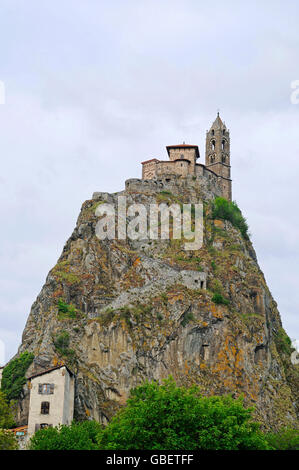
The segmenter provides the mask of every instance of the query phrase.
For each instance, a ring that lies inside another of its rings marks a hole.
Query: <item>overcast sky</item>
[[[292,339],[299,339],[298,311],[299,307],[299,213],[299,106],[291,103],[291,82],[299,79],[299,4],[298,0],[221,1],[181,0],[0,0],[0,79],[6,87],[6,103],[0,106],[0,190],[1,194],[0,267],[0,338],[6,345],[6,361],[16,353],[30,308],[74,227],[82,203],[96,191],[114,192],[123,189],[125,180],[131,177],[141,177],[141,161],[154,157],[167,159],[165,146],[185,142],[199,145],[203,164],[205,132],[215,118],[218,108],[231,133],[233,196],[247,218],[260,265],[280,310],[283,324]]]

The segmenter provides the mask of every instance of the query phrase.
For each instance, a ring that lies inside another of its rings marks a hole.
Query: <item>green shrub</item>
[[[211,300],[216,304],[220,304],[227,305],[229,304],[229,300],[223,297],[222,294],[216,293],[215,293],[212,298]]]
[[[95,450],[98,448],[97,443],[97,437],[102,430],[102,428],[100,424],[94,421],[85,421],[81,423],[72,422],[71,426],[62,425],[58,427],[52,428],[51,427],[43,429],[37,431],[31,439],[29,445],[29,450]]]
[[[209,397],[201,396],[197,385],[190,388],[182,387],[177,387],[173,379],[169,378],[160,385],[156,382],[146,383],[132,390],[126,406],[119,411],[98,437],[99,448],[105,450],[221,450],[225,449],[236,450],[268,449],[269,447],[264,435],[259,430],[259,424],[252,422],[251,417],[253,409],[244,407],[242,398],[234,399],[230,396],[217,396]]]
[[[70,338],[69,333],[64,330],[62,332],[53,339],[54,345],[59,354],[66,357],[70,360],[72,360],[75,354],[74,350],[68,348],[70,342]]]
[[[270,446],[275,450],[299,450],[299,429],[287,428],[282,429],[275,433],[270,433],[266,434],[266,438]]]
[[[72,304],[68,304],[66,303],[61,299],[59,299],[58,302],[58,307],[59,317],[62,318],[73,318],[73,319],[77,317],[77,313],[78,313],[76,309]]]
[[[239,208],[236,202],[231,202],[226,199],[221,197],[217,197],[213,202],[212,211],[212,219],[222,219],[227,220],[231,222],[233,226],[239,229],[244,239],[249,239],[248,229],[248,225]]]
[[[292,355],[291,354],[294,349],[293,347],[292,349],[292,344],[291,340],[286,333],[283,328],[279,328],[275,336],[275,341],[277,348],[279,352],[282,352],[288,355]]]
[[[189,312],[185,313],[185,314],[181,323],[181,324],[184,328],[190,321],[194,321],[194,317],[192,312]]]
[[[0,451],[5,450],[17,450],[18,448],[18,443],[16,438],[13,432],[8,430],[2,429],[0,429]]]
[[[22,389],[26,382],[25,374],[28,368],[32,362],[34,357],[32,353],[25,351],[24,353],[20,354],[20,356],[10,362],[3,370],[2,380],[1,385],[1,389],[5,394],[8,400],[19,399],[21,395]]]
[[[70,340],[69,333],[64,330],[58,335],[57,335],[54,341],[54,344],[56,348],[62,349],[66,349],[69,345]]]

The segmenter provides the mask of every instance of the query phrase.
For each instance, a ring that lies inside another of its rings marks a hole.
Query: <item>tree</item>
[[[0,390],[0,428],[5,429],[7,429],[13,427],[15,423],[14,422],[12,411],[6,399],[6,397],[4,393]]]
[[[282,429],[277,432],[271,432],[266,435],[266,438],[270,446],[275,450],[299,450],[299,430],[287,427]]]
[[[29,450],[94,450],[98,449],[97,442],[97,435],[101,432],[102,428],[100,424],[94,421],[85,421],[80,423],[73,422],[70,426],[62,425],[54,428],[50,427],[39,430],[34,434],[30,441],[29,446]]]
[[[15,425],[11,409],[9,405],[6,400],[4,393],[0,391],[0,450],[14,450],[18,448],[17,441],[12,431],[7,429]]]
[[[23,387],[26,382],[25,374],[28,368],[32,362],[34,357],[32,353],[26,351],[18,357],[9,362],[9,364],[4,368],[2,376],[1,388],[5,393],[8,400],[17,399],[20,397]]]
[[[169,378],[163,381],[162,385],[147,382],[132,391],[126,405],[111,421],[98,438],[98,442],[101,449],[115,449],[128,450],[132,449],[161,450],[188,450],[207,449],[216,450],[229,449],[233,450],[250,449],[268,449],[269,447],[265,438],[261,432],[259,424],[255,423],[251,420],[252,408],[245,409],[242,398],[234,399],[230,396],[223,397],[219,396],[207,397],[201,396],[198,387],[194,386],[190,388],[182,387],[177,387],[173,379]]]

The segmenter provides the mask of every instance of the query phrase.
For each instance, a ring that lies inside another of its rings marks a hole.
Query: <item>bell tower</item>
[[[218,112],[216,118],[209,131],[207,131],[206,138],[206,155],[205,159],[206,167],[218,175],[221,184],[223,196],[231,202],[232,197],[230,171],[231,168],[230,163],[230,138],[229,131],[221,119]]]

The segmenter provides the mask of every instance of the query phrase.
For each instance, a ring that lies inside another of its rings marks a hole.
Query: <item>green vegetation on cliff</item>
[[[63,330],[53,338],[53,342],[56,350],[60,355],[65,357],[66,358],[71,361],[73,359],[75,354],[74,350],[70,349],[69,350],[70,337],[69,333],[67,331]]]
[[[59,318],[70,318],[75,319],[77,316],[77,311],[75,307],[73,305],[65,303],[62,299],[59,299],[58,302],[58,310]]]
[[[248,225],[239,208],[236,202],[231,202],[226,199],[221,197],[217,197],[214,201],[212,207],[212,219],[222,219],[227,220],[231,222],[233,226],[239,229],[244,239],[249,239],[248,229]]]
[[[1,390],[5,393],[8,400],[16,399],[20,398],[23,387],[26,382],[25,374],[28,368],[32,362],[34,357],[32,353],[25,351],[24,353],[20,354],[20,356],[9,362],[9,364],[4,368],[2,378],[1,386]]]

